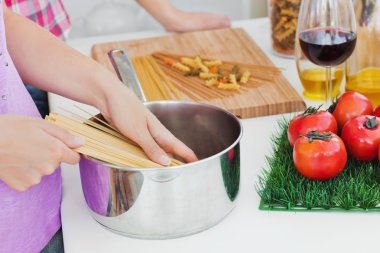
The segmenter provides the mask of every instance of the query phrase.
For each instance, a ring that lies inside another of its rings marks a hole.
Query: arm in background
[[[230,22],[229,18],[223,15],[210,13],[191,12],[187,12],[180,10],[173,5],[169,0],[137,0],[138,3],[164,27],[167,31],[172,32],[187,32],[199,30],[206,30],[224,28],[230,27]]]

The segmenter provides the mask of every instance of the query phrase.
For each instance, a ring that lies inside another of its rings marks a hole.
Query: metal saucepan
[[[174,135],[194,150],[200,161],[175,167],[161,168],[135,168],[119,167],[90,158],[82,158],[80,165],[80,171],[83,191],[87,204],[94,219],[111,231],[131,237],[151,239],[163,239],[179,237],[203,231],[220,222],[234,208],[239,191],[240,179],[240,157],[239,142],[242,136],[242,127],[238,119],[229,112],[211,105],[199,103],[179,101],[162,101],[158,102],[145,102],[147,107]],[[128,85],[136,85],[138,82],[129,58],[123,50],[114,50],[110,52],[111,58],[120,78]],[[140,98],[144,99],[142,90],[139,86],[129,87],[135,91]]]

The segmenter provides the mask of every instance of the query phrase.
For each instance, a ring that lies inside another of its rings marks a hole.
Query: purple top
[[[89,208],[96,213],[103,216],[107,216],[107,210],[111,193],[109,187],[110,182],[109,173],[109,168],[99,163],[97,163],[83,157],[82,157],[80,161],[80,174],[82,187],[85,199]]]
[[[8,187],[5,183],[0,180],[0,252],[40,252],[46,245],[61,226],[60,217],[61,187],[61,176],[59,168],[54,174],[44,177],[39,185],[34,186],[25,192],[20,193]],[[0,0],[0,114],[13,114],[40,117],[35,105],[24,86],[7,51],[4,25],[2,0]]]

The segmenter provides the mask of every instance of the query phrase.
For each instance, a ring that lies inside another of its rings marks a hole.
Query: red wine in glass
[[[298,56],[302,52],[305,57],[315,64],[326,68],[326,87],[325,106],[327,110],[332,101],[332,68],[344,62],[352,53],[356,44],[356,23],[355,12],[353,7],[352,0],[302,0],[300,8],[297,30],[297,48]]]
[[[335,66],[340,64],[344,62],[352,53],[355,47],[356,43],[356,33],[349,31],[337,28],[327,27],[322,28],[314,28],[306,30],[300,33],[299,38],[301,48],[306,57],[312,62],[318,65],[323,66]]]

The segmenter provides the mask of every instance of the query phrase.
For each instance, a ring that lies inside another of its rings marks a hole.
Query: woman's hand
[[[228,28],[231,26],[231,22],[228,17],[220,14],[211,13],[191,12],[185,12],[178,10],[173,14],[172,19],[168,20],[163,18],[160,23],[164,26],[165,30],[169,32],[176,32],[178,33],[205,30]]]
[[[71,134],[67,131],[53,125],[41,119],[10,115],[2,115],[0,118],[0,126],[1,130],[0,139],[0,179],[10,187],[18,191],[24,191],[40,182],[43,176],[52,174],[60,164],[62,162],[73,164],[79,163],[79,154],[71,150],[79,147],[84,144],[83,138],[77,137]]]
[[[230,19],[226,16],[218,14],[213,13],[191,12],[186,12],[181,10],[177,8],[168,0],[137,0],[138,3],[161,24],[167,31],[172,32],[188,32],[202,30],[206,30],[226,28],[230,27],[231,23]]]
[[[125,135],[140,145],[152,160],[166,166],[170,162],[167,153],[173,153],[181,157],[188,162],[196,160],[195,154],[164,127],[158,121],[118,79],[115,75],[94,61],[75,51],[41,28],[29,21],[5,9],[4,14],[6,26],[8,49],[23,81],[33,86],[98,108],[108,121],[112,123]],[[22,119],[6,118],[1,119],[0,123],[5,125],[9,134],[4,134],[2,125],[2,132],[0,138],[0,169],[11,170],[4,166],[1,159],[6,159],[9,153],[2,143],[9,143],[15,139],[19,140],[12,143],[20,161],[12,160],[20,170],[32,167],[28,176],[28,183],[24,184],[25,178],[20,172],[13,176],[8,173],[1,173],[0,178],[13,186],[17,185],[22,190],[41,179],[41,170],[51,170],[61,162],[77,162],[69,159],[69,154],[74,155],[69,149],[75,147],[47,129],[46,123],[29,119],[29,128],[23,127]],[[151,7],[161,6],[158,2],[149,0]],[[19,126],[17,130],[11,127],[13,123]],[[51,158],[52,147],[55,159]],[[50,148],[46,147],[45,142],[49,142]],[[31,130],[35,131],[33,135],[29,134]],[[41,165],[42,161],[50,164]],[[61,59],[54,62],[50,59]],[[39,146],[31,144],[39,142]],[[33,136],[38,133],[39,138]],[[28,143],[27,147],[22,145]]]
[[[137,98],[134,94],[121,83],[116,83],[111,92],[107,97],[104,105],[99,107],[102,115],[126,136],[141,146],[150,159],[157,163],[164,165],[170,165],[170,160],[167,153],[174,154],[182,158],[187,162],[192,162],[198,160],[194,152],[167,130],[160,122]]]

